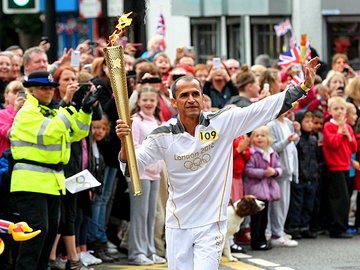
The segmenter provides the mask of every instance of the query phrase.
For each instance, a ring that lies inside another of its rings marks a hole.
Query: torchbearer
[[[168,186],[169,198],[167,202],[166,219],[166,233],[168,266],[170,270],[181,269],[199,269],[214,270],[219,268],[226,233],[227,207],[229,201],[232,177],[232,143],[234,139],[255,129],[275,119],[292,107],[292,103],[303,96],[313,86],[316,71],[321,65],[317,65],[318,57],[308,62],[305,72],[305,81],[280,93],[268,97],[246,108],[226,108],[214,113],[203,113],[201,109],[205,101],[200,81],[193,76],[184,76],[177,79],[172,86],[172,106],[178,109],[178,118],[169,120],[166,125],[156,128],[144,141],[141,148],[136,150],[136,156],[140,175],[149,164],[163,159],[166,163],[168,174]],[[117,122],[116,131],[123,144],[125,136],[129,135],[131,130],[128,124],[120,118]],[[127,175],[128,164],[126,152],[121,149],[119,162],[122,172]]]

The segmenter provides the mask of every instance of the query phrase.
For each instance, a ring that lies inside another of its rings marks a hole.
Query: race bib
[[[211,131],[204,131],[200,130],[199,133],[199,140],[202,141],[206,142],[207,141],[213,141],[218,139],[218,133],[216,129],[215,129]]]

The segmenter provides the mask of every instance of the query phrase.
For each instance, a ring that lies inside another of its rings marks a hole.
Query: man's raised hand
[[[306,67],[305,68],[305,79],[304,84],[307,88],[311,88],[313,86],[315,79],[316,72],[320,66],[320,64],[317,64],[319,59],[318,57],[315,57],[308,62]]]

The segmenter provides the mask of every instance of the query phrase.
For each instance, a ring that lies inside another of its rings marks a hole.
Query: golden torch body
[[[113,92],[119,118],[125,121],[127,125],[131,128],[130,113],[129,106],[127,85],[125,67],[125,63],[123,53],[123,46],[104,47],[104,51],[106,63],[109,70],[111,84]],[[124,143],[132,186],[133,192],[135,196],[142,194],[142,190],[139,176],[134,146],[132,138],[132,132],[131,134],[124,137]]]

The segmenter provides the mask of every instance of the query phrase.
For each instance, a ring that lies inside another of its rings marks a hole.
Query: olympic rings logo
[[[192,161],[187,161],[184,163],[184,167],[193,171],[197,171],[200,168],[205,168],[208,164],[211,159],[211,156],[208,154],[204,154],[201,158],[199,157],[196,158]]]
[[[69,181],[72,183],[77,185],[75,186],[81,185],[82,187],[86,187],[84,186],[89,185],[89,187],[91,187],[91,183],[89,182],[85,182],[85,178],[84,176],[80,176],[76,178],[75,182],[72,180]]]

